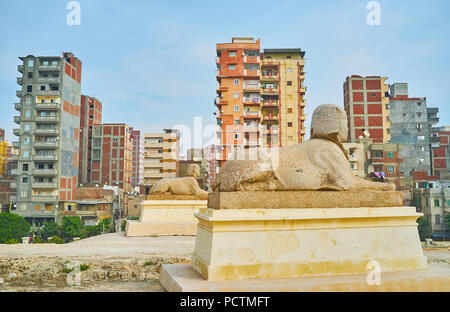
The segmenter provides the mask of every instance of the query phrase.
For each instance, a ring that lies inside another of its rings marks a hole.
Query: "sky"
[[[289,1],[218,1],[80,0],[80,25],[68,25],[67,16],[72,10],[65,8],[70,1],[60,0],[0,0],[0,128],[5,128],[7,141],[17,141],[11,130],[18,127],[12,118],[19,113],[13,108],[18,99],[15,94],[22,87],[17,84],[19,56],[61,55],[62,51],[72,51],[82,62],[82,94],[97,97],[103,104],[103,122],[123,122],[144,132],[157,132],[179,125],[185,125],[194,131],[207,133],[202,142],[196,142],[197,146],[211,141],[215,134],[210,131],[216,123],[214,113],[217,109],[213,102],[216,95],[215,60],[217,43],[230,42],[232,37],[252,37],[261,39],[261,48],[300,48],[305,51],[307,128],[313,111],[318,105],[331,103],[343,106],[343,82],[348,75],[374,75],[388,77],[387,83],[407,82],[410,96],[427,98],[428,107],[439,107],[440,125],[450,125],[450,110],[448,89],[450,85],[450,0],[413,1],[399,0],[377,1],[380,7],[380,25],[368,25],[367,17],[374,9],[367,9],[368,1],[353,0]],[[194,117],[201,117],[202,123],[194,130]]]

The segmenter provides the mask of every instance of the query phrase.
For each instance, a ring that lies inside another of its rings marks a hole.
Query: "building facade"
[[[92,129],[93,125],[100,125],[102,122],[102,103],[96,98],[85,95],[81,95],[80,114],[80,146],[79,150],[80,154],[79,159],[79,177],[78,179],[80,184],[84,184],[89,182],[90,164],[90,158],[92,146]]]
[[[14,134],[18,136],[18,141],[12,145],[19,149],[19,155],[12,159],[18,161],[18,168],[12,172],[16,177],[16,182],[12,183],[12,187],[16,188],[16,196],[13,200],[17,203],[16,213],[23,216],[34,225],[50,219],[55,219],[59,201],[74,200],[78,183],[79,130],[80,124],[81,76],[82,62],[70,52],[63,52],[63,56],[43,56],[37,57],[30,55],[18,58],[24,63],[18,66],[18,71],[22,74],[16,81],[22,87],[16,93],[20,100],[14,107],[21,114],[14,117],[14,121],[19,125],[19,129],[14,129]]]
[[[402,144],[403,148],[401,154],[403,161],[400,169],[401,173],[406,177],[412,176],[412,171],[427,171],[431,176],[431,150],[430,143],[434,128],[433,126],[440,120],[437,118],[438,108],[428,108],[426,98],[412,97],[408,97],[408,87],[406,83],[394,83],[391,87],[390,113],[391,127],[391,143]]]
[[[431,170],[433,175],[440,177],[444,173],[449,171],[450,167],[450,126],[439,127],[437,132],[432,133],[430,139],[431,142],[432,156]]]
[[[4,176],[6,173],[7,169],[7,165],[8,159],[7,161],[8,149],[8,144],[6,140],[5,142],[5,134],[4,129],[0,129],[0,177]]]
[[[106,123],[99,125],[93,125],[92,130],[92,143],[90,171],[89,178],[91,183],[96,183],[100,185],[117,186],[126,193],[131,191],[132,146],[131,133],[132,129],[128,125],[120,123]]]
[[[137,130],[132,130],[132,167],[131,186],[133,191],[138,186],[143,184],[143,174],[144,168],[143,164],[144,158],[144,150],[143,139],[141,136],[141,131]]]
[[[144,133],[144,184],[149,188],[158,181],[164,178],[176,178],[179,174],[180,144],[180,131],[173,129],[164,129],[164,133]]]
[[[348,142],[356,142],[357,139],[364,138],[372,138],[374,143],[389,143],[390,139],[390,124],[389,85],[386,83],[387,77],[373,76],[364,77],[356,75],[352,75],[347,77],[343,85],[344,101],[344,108],[347,114],[349,131],[348,138]]]

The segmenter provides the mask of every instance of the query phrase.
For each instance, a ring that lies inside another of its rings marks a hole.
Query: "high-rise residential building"
[[[300,49],[265,49],[263,53],[260,52],[260,39],[246,38],[232,38],[232,43],[220,43],[216,44],[217,56],[217,97],[214,104],[219,108],[216,113],[218,128],[218,134],[219,165],[232,157],[240,157],[242,151],[247,151],[252,148],[289,145],[303,141],[306,133],[304,108],[305,104],[304,96],[306,89],[304,85],[305,73],[303,69],[305,52]]]
[[[7,166],[7,157],[8,145],[4,138],[5,137],[5,133],[4,129],[0,129],[0,177],[6,174]]]
[[[217,96],[215,103],[218,109],[217,113],[218,135],[220,154],[219,162],[223,162],[232,157],[233,153],[237,150],[243,149],[245,143],[246,148],[256,147],[260,145],[260,131],[259,127],[261,114],[260,109],[260,39],[255,40],[252,38],[232,38],[232,43],[219,43],[216,45],[217,55],[217,70],[216,77],[218,82],[217,87]]]
[[[90,165],[89,182],[96,183],[100,185],[117,186],[126,193],[131,191],[132,146],[131,136],[132,128],[125,124],[121,123],[104,123],[104,124],[92,126],[92,145]]]
[[[100,125],[102,122],[102,103],[96,98],[85,95],[81,95],[80,116],[80,146],[79,151],[80,155],[79,160],[79,183],[82,184],[89,182],[89,173],[91,169],[90,166],[90,158],[92,146],[92,129],[93,125]]]
[[[305,102],[304,97],[306,90],[304,83],[305,78],[304,65],[305,63],[304,58],[305,52],[300,49],[264,49],[261,62],[261,120],[262,128],[263,146],[281,146],[290,145],[303,142],[306,131],[305,124],[306,116],[304,112]]]
[[[373,76],[364,77],[356,75],[352,75],[347,77],[343,85],[344,101],[344,108],[347,114],[349,134],[348,135],[348,142],[355,142],[360,138],[372,138],[374,143],[389,143],[390,139],[390,120],[389,114],[390,110],[389,103],[389,85],[386,83],[387,77]]]
[[[32,55],[18,58],[24,63],[18,66],[18,70],[22,75],[17,79],[17,83],[23,87],[15,93],[21,100],[15,104],[15,109],[20,112],[20,116],[15,116],[14,121],[19,125],[19,129],[14,129],[14,133],[20,140],[14,144],[19,148],[19,155],[12,160],[18,160],[18,167],[13,172],[17,179],[12,185],[16,188],[16,195],[14,199],[17,203],[16,213],[23,216],[33,224],[55,218],[58,203],[75,199],[78,182],[78,171],[81,82],[82,62],[70,52],[63,52],[62,56],[42,56],[36,57]]]
[[[179,130],[173,129],[164,129],[162,133],[144,133],[144,185],[148,186],[147,189],[158,181],[164,178],[176,178],[179,174],[180,146],[180,134]]]
[[[217,146],[215,145],[211,145],[204,148],[204,156],[207,162],[207,163],[208,183],[211,188],[214,185],[217,175],[219,172],[219,163],[216,157],[217,155]]]
[[[450,167],[450,126],[439,127],[437,132],[432,133],[430,140],[432,152],[432,164],[431,162],[432,175],[440,177],[444,173],[449,171]]]
[[[132,130],[132,170],[131,185],[132,189],[133,189],[143,184],[143,174],[144,166],[143,168],[144,154],[144,150],[143,139],[141,136],[141,131],[137,130]]]
[[[409,97],[407,83],[394,83],[390,89],[390,115],[391,125],[390,129],[391,137],[391,143],[402,144],[403,148],[400,155],[403,159],[400,168],[400,174],[406,177],[412,176],[412,171],[427,171],[431,176],[430,138],[435,130],[433,126],[440,120],[437,116],[438,108],[427,108],[426,97]]]

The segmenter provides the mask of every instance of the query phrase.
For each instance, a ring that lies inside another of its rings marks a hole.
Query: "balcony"
[[[17,136],[20,136],[20,129],[13,129],[13,134]]]
[[[20,145],[19,141],[14,141],[13,140],[12,145],[14,148],[19,149]]]
[[[144,171],[144,178],[161,178],[163,177],[163,173],[162,172],[158,173],[153,173],[145,172],[145,169]]]
[[[20,124],[21,116],[14,116],[14,122],[18,124]]]
[[[431,108],[427,108],[427,113],[430,114],[437,114],[439,112],[439,108],[435,107],[429,107]]]
[[[244,83],[243,86],[243,88],[244,90],[253,91],[259,92],[260,86],[259,84],[248,84]]]
[[[15,195],[11,195],[10,198],[10,202],[15,203],[16,203],[16,196]]]
[[[34,147],[37,148],[45,148],[54,149],[58,147],[58,142],[43,142],[35,141],[33,144]]]
[[[302,88],[301,86],[299,90],[301,95],[303,95],[307,92],[306,91],[307,88],[303,86]]]
[[[50,161],[54,162],[58,160],[58,157],[55,155],[34,155],[33,158],[34,161]]]
[[[262,81],[277,81],[279,80],[279,76],[278,73],[272,73],[274,74],[267,73],[263,73],[263,74],[260,79]]]
[[[36,196],[32,196],[31,199],[32,202],[45,202],[52,203],[57,201],[57,196],[44,196],[34,195]]]
[[[60,91],[58,90],[38,90],[37,92],[36,90],[36,95],[39,96],[58,96],[60,95]]]
[[[59,121],[59,117],[57,116],[36,116],[35,119],[36,122],[57,122]]]
[[[259,129],[259,124],[256,122],[249,124],[244,124],[243,126],[243,130],[247,132],[257,132],[261,129]]]
[[[23,83],[23,77],[17,77],[17,84],[22,85]]]
[[[304,80],[305,78],[305,72],[300,72],[299,74],[300,80]]]
[[[439,118],[437,117],[429,117],[428,120],[429,123],[434,124],[438,123],[439,122]]]
[[[260,92],[262,93],[260,94],[274,95],[278,94],[278,87],[272,88],[268,87],[270,88],[262,88]]]
[[[39,83],[55,84],[59,84],[60,80],[59,81],[59,77],[39,77],[38,80]]]
[[[54,189],[58,187],[57,184],[57,182],[33,182],[32,184],[32,188],[37,189]]]
[[[17,183],[15,182],[11,182],[10,185],[11,190],[12,189],[16,189],[17,187]]]
[[[276,122],[280,121],[278,119],[278,115],[272,115],[271,114],[267,115],[263,116],[263,117],[262,121],[265,122]]]
[[[13,155],[12,158],[13,163],[14,162],[18,162],[19,158],[19,156],[17,155]]]
[[[265,108],[278,108],[279,106],[279,101],[277,100],[266,100],[262,102],[262,107]]]
[[[23,65],[18,65],[18,66],[17,70],[21,73],[23,73]]]
[[[258,64],[260,61],[260,57],[258,56],[252,56],[244,55],[244,63]]]
[[[144,142],[144,148],[161,148],[162,150],[164,142],[163,144],[163,142],[154,141],[156,142]]]
[[[429,140],[430,143],[440,143],[440,137],[436,136],[431,136]]]
[[[222,86],[221,84],[217,84],[217,91],[222,92],[228,91],[228,87]]]
[[[143,163],[143,167],[146,168],[161,168],[163,167],[163,163],[162,162],[158,162],[146,161],[144,159]]]
[[[36,103],[36,109],[47,110],[52,110],[59,109],[60,107],[60,103]]]
[[[13,176],[17,176],[18,172],[18,170],[16,169],[11,169],[11,175]]]
[[[58,135],[58,131],[55,129],[36,129],[34,133],[36,134],[51,135]]]
[[[56,176],[57,174],[57,170],[55,169],[33,169],[32,172],[33,175],[44,176]]]
[[[39,65],[38,68],[39,71],[60,71],[60,66],[58,65]]]
[[[21,111],[22,107],[22,104],[20,103],[15,103],[14,106],[15,110],[20,111]]]
[[[222,99],[222,98],[219,97],[215,99],[215,104],[216,106],[227,105],[228,103],[228,101]]]
[[[20,98],[21,98],[23,94],[22,90],[17,90],[16,92],[16,96]]]
[[[254,77],[258,77],[259,79],[260,74],[260,70],[254,69],[244,69],[244,76]]]
[[[357,156],[353,154],[350,154],[349,157],[349,161],[352,162],[357,162],[358,160]]]
[[[243,115],[244,119],[259,119],[261,115],[260,112],[261,111],[252,112],[254,111],[244,111]]]
[[[273,61],[275,60],[266,58],[261,61],[261,66],[264,67],[278,67],[279,64],[278,61]]]

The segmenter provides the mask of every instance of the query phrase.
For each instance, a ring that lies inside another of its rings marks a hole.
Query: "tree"
[[[82,225],[81,218],[77,216],[64,216],[62,220],[61,233],[63,238],[66,239],[72,239],[75,237],[80,237],[82,229]]]
[[[8,213],[0,213],[0,243],[4,244],[9,243],[22,241],[22,238],[29,235],[31,225],[22,217],[16,214]]]
[[[417,221],[418,225],[418,230],[421,242],[422,241],[423,241],[428,237],[429,237],[431,229],[431,226],[429,221],[422,217],[419,217]]]
[[[444,217],[444,220],[445,230],[450,230],[450,214],[446,214]]]
[[[40,232],[43,238],[47,239],[50,237],[56,236],[60,235],[61,229],[61,228],[56,222],[52,221],[48,221],[43,224],[43,227]]]

